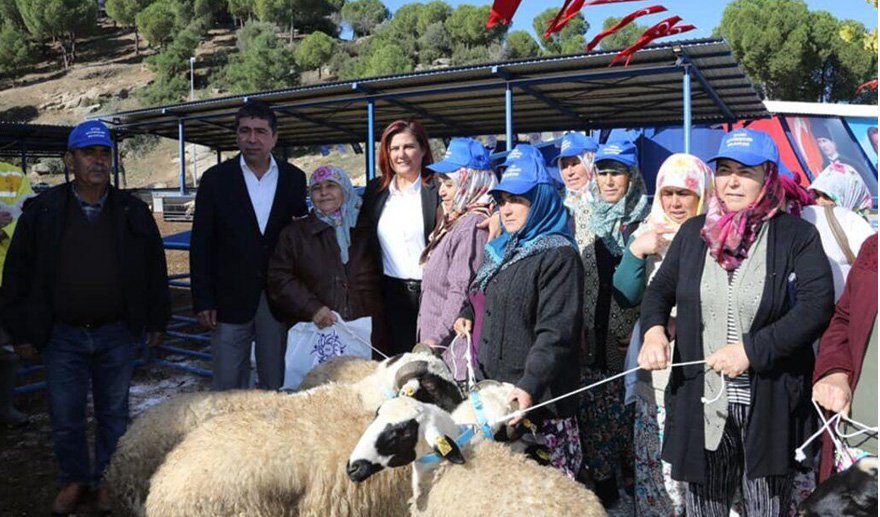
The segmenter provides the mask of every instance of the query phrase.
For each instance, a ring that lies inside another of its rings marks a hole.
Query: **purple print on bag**
[[[321,364],[334,357],[344,355],[346,347],[334,329],[329,333],[319,333],[317,342],[310,353],[317,358],[317,364]]]

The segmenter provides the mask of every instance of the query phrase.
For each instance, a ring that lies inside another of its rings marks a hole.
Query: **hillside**
[[[103,21],[98,34],[80,42],[78,60],[65,72],[56,61],[44,61],[33,67],[33,71],[17,78],[0,82],[0,121],[73,125],[95,115],[142,108],[137,93],[155,78],[143,59],[157,52],[141,43],[140,55],[135,54],[134,35],[131,30],[115,28],[111,21]],[[177,140],[159,139],[155,146],[144,152],[137,152],[128,145],[123,146],[122,164],[125,170],[125,186],[129,188],[150,187],[172,187],[178,185],[179,165]],[[292,160],[304,170],[309,172],[320,165],[332,163],[348,170],[354,177],[363,176],[364,157],[350,152],[341,155],[334,149],[329,156],[307,155]],[[235,29],[212,29],[195,52],[200,62],[220,48],[234,45]],[[210,149],[197,147],[196,161],[199,175],[216,162],[216,154]],[[64,180],[61,174],[32,175],[32,180],[54,184]],[[49,160],[41,165],[29,164],[29,169],[43,171],[59,168]],[[187,170],[188,184],[192,185],[191,144],[187,149]],[[209,70],[197,67],[195,71],[197,85],[208,74]],[[198,98],[220,95],[218,91],[196,91]],[[364,179],[358,178],[355,183],[362,183]]]

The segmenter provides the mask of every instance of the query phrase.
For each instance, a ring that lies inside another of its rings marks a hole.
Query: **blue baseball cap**
[[[777,146],[769,134],[761,131],[752,130],[743,128],[734,130],[723,137],[717,154],[707,161],[715,161],[721,159],[728,159],[736,161],[748,167],[752,167],[768,162],[779,163],[779,154]]]
[[[599,148],[598,143],[592,138],[577,132],[570,132],[563,137],[560,146],[560,153],[552,161],[558,165],[558,160],[565,157],[580,156],[587,152],[597,152]]]
[[[557,167],[548,165],[542,152],[537,148],[530,144],[517,144],[513,150],[507,154],[503,163],[498,166],[499,171],[524,158],[533,158],[544,166],[551,179],[553,184],[558,188],[563,188],[564,186],[561,175]]]
[[[474,139],[468,138],[456,138],[451,141],[442,160],[431,164],[426,167],[431,170],[443,174],[455,172],[464,167],[480,170],[487,170],[491,169],[491,164],[488,151],[483,144]]]
[[[594,160],[597,163],[604,160],[611,160],[622,164],[629,168],[635,166],[638,162],[638,155],[636,146],[630,141],[616,141],[600,145]]]
[[[506,156],[504,161],[499,167],[507,167],[519,160],[525,157],[529,157],[534,158],[546,166],[546,162],[542,153],[537,148],[530,144],[517,144]]]
[[[522,195],[528,192],[539,184],[548,184],[553,185],[554,183],[549,171],[542,161],[535,156],[523,156],[518,159],[511,160],[503,174],[500,182],[495,188],[490,191],[494,196],[498,196],[501,192],[505,192],[515,195]]]
[[[78,149],[96,146],[112,147],[110,131],[104,123],[96,120],[89,120],[78,125],[69,133],[67,149]]]

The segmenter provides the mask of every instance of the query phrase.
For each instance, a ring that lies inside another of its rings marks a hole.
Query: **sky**
[[[636,22],[642,25],[651,25],[673,15],[680,15],[683,19],[682,23],[689,23],[697,26],[696,30],[669,39],[683,38],[688,39],[711,37],[713,29],[719,25],[724,7],[730,0],[645,0],[614,4],[585,7],[582,12],[590,24],[590,29],[587,34],[588,39],[600,31],[603,21],[610,16],[621,17],[635,10],[653,5],[664,5],[669,11],[643,17]],[[863,23],[869,28],[876,28],[878,24],[877,11],[864,0],[806,0],[810,10],[827,10],[839,19],[854,19]],[[561,7],[565,0],[522,0],[514,19],[510,30],[526,30],[535,36],[532,26],[532,21],[536,15],[549,7]],[[493,0],[444,0],[454,7],[461,4],[484,5],[491,5]],[[419,2],[400,0],[383,0],[384,4],[393,12],[402,5]]]

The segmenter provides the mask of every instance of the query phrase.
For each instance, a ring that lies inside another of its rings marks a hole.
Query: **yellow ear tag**
[[[453,447],[448,441],[446,437],[442,436],[436,440],[436,446],[440,454],[445,457],[452,451]]]
[[[538,449],[536,452],[537,456],[541,459],[549,462],[551,458],[550,452],[544,449]]]
[[[414,387],[410,386],[407,386],[400,390],[400,395],[403,396],[409,397],[413,397],[416,391]]]

